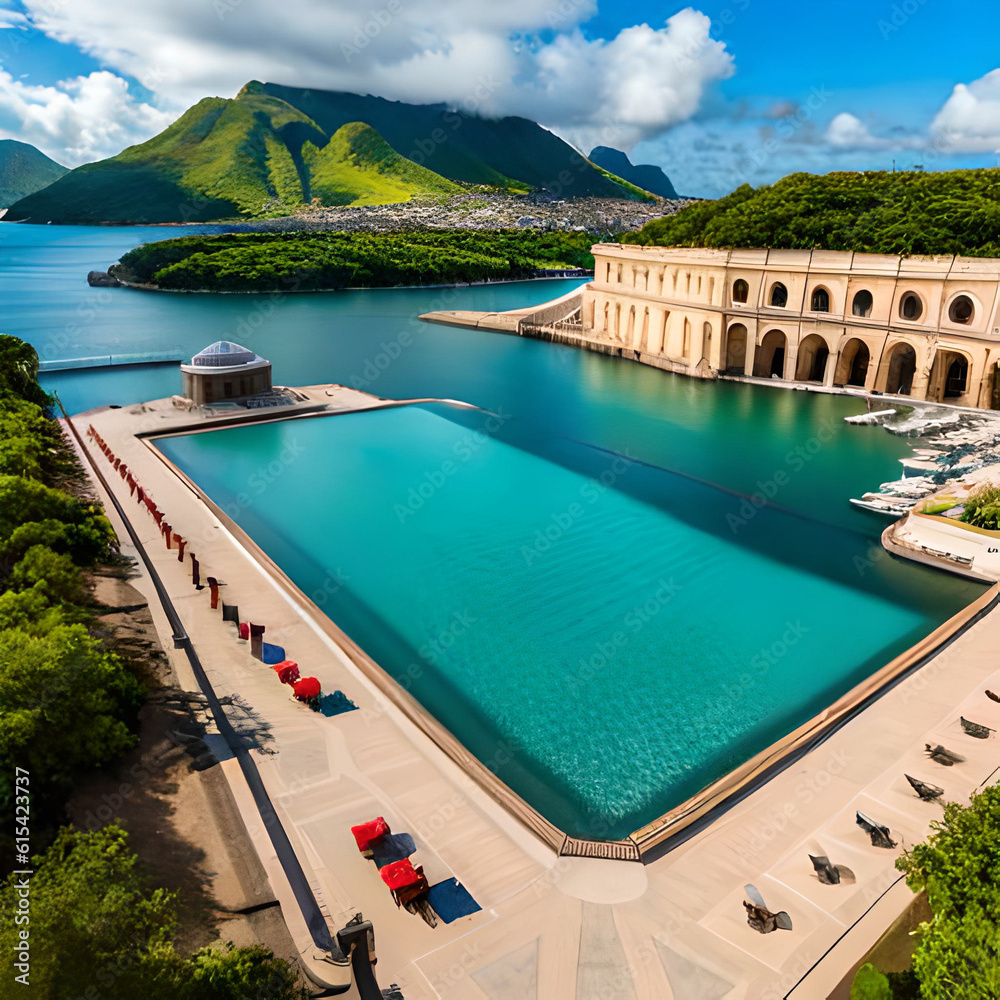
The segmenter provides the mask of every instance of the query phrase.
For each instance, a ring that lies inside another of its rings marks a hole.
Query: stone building
[[[1000,408],[997,364],[1000,359],[1000,259],[950,257],[912,257],[824,251],[690,249],[600,244],[594,246],[595,277],[579,294],[578,309],[562,318],[587,338],[621,349],[613,351],[662,368],[701,377],[741,375],[862,388],[967,406]]]
[[[205,405],[244,398],[271,391],[272,385],[271,363],[253,352],[233,342],[222,340],[208,346],[193,357],[190,364],[181,364],[182,382],[182,395],[191,399],[197,405]]]

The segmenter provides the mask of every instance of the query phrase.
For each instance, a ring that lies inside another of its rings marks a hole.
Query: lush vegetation
[[[47,412],[48,399],[36,383],[37,357],[31,347],[10,336],[0,336],[0,567],[4,579],[0,596],[0,770],[12,775],[15,765],[31,769],[35,813],[40,824],[55,822],[75,778],[114,759],[134,743],[133,726],[141,689],[129,666],[89,634],[87,627],[90,599],[82,569],[108,557],[115,542],[112,528],[100,508],[66,490],[79,474],[57,425]],[[11,806],[12,784],[0,785],[0,804]]]
[[[818,248],[892,254],[957,254],[973,256],[1000,256],[1000,168],[938,172],[836,172],[820,176],[798,173],[756,190],[746,184],[722,199],[693,203],[677,214],[647,223],[638,233],[626,234],[622,240],[648,245],[726,247]]]
[[[917,944],[910,973],[884,975],[870,965],[861,967],[852,985],[851,1000],[907,1000],[914,996],[929,1000],[974,1000],[1000,996],[1000,842],[996,836],[1000,825],[1000,786],[992,785],[972,797],[969,805],[946,802],[942,818],[932,823],[930,836],[895,862],[912,890],[926,893],[932,919],[921,924],[916,934]]]
[[[442,105],[413,105],[357,95],[281,87],[252,82],[235,99],[203,98],[160,134],[109,159],[79,167],[46,188],[11,204],[7,219],[86,224],[108,222],[199,222],[250,216],[289,214],[313,202],[323,205],[384,204],[418,197],[440,197],[460,190],[459,184],[485,185],[517,192],[543,187],[570,196],[645,197],[649,195],[600,170],[552,133],[523,118],[494,121],[448,110]]]
[[[83,475],[49,411],[50,400],[36,382],[38,362],[35,350],[15,337],[0,335],[0,624],[0,811],[10,820],[3,839],[5,859],[13,846],[15,806],[14,774],[29,773],[29,822],[32,847],[51,846],[32,860],[30,900],[30,995],[48,1000],[75,1000],[81,996],[121,996],[168,1000],[241,1000],[247,996],[300,997],[294,969],[261,947],[205,949],[185,958],[171,944],[177,923],[173,895],[144,883],[123,831],[115,825],[88,834],[66,828],[57,832],[69,793],[82,776],[113,763],[136,743],[136,721],[142,690],[133,667],[93,633],[94,606],[85,571],[112,556],[116,536],[100,508],[79,495]],[[18,911],[17,875],[0,884],[0,906],[7,918],[0,923],[0,972],[4,983],[15,984],[19,927],[12,918]]]
[[[20,199],[37,191],[52,183],[67,172],[67,169],[46,156],[34,146],[11,139],[0,139],[0,208],[10,206]]]
[[[148,886],[140,873],[137,857],[129,850],[126,832],[114,824],[93,833],[64,829],[45,853],[32,859],[35,872],[30,881],[30,996],[53,1000],[75,1000],[82,996],[140,997],[144,1000],[243,1000],[248,997],[290,1000],[306,996],[296,985],[296,971],[262,947],[203,949],[188,957],[178,955],[171,942],[177,925],[174,895]],[[8,917],[0,925],[0,952],[5,983],[15,983],[19,927],[11,917],[18,912],[17,876],[11,876],[0,888],[0,905]]]
[[[961,520],[978,527],[993,530],[1000,530],[1000,486],[986,483],[973,490],[964,502],[965,509]]]
[[[217,291],[306,290],[341,288],[347,286],[380,286],[445,283],[528,277],[540,270],[572,267],[593,268],[592,239],[585,233],[539,233],[506,230],[493,232],[449,230],[390,234],[348,233],[262,233],[188,237],[147,244],[130,251],[110,270],[115,276],[168,289],[199,289]]]
[[[920,983],[922,996],[934,1000],[971,1000],[1000,996],[1000,840],[996,837],[1000,824],[1000,786],[992,785],[973,797],[968,807],[954,802],[945,803],[943,819],[933,823],[931,836],[897,861],[897,867],[907,875],[907,884],[915,891],[926,891],[933,920],[921,926],[919,942],[914,955],[914,970]]]

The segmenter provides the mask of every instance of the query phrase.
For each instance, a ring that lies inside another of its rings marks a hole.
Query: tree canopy
[[[945,803],[943,818],[933,823],[930,836],[897,861],[897,867],[906,874],[907,884],[915,891],[925,890],[934,920],[921,925],[913,963],[923,996],[929,1000],[974,1000],[1000,996],[1000,839],[996,836],[1000,825],[1000,787],[994,785],[973,796],[968,807],[954,802]]]
[[[518,230],[445,230],[382,234],[360,233],[243,233],[185,237],[148,244],[130,250],[110,272],[116,276],[166,289],[224,291],[298,291],[363,286],[410,285],[525,278],[544,270],[593,267],[592,238],[585,233],[540,233]]]
[[[835,172],[823,175],[794,173],[771,185],[755,189],[746,184],[721,199],[694,203],[675,215],[651,221],[638,232],[623,235],[622,241],[649,245],[736,248],[743,247],[840,250],[904,255],[925,254],[954,254],[970,256],[1000,256],[1000,168],[930,172]]]
[[[247,997],[266,996],[271,1000],[302,998],[293,968],[263,947],[204,949],[187,958],[176,953],[171,942],[177,923],[174,894],[147,885],[125,831],[115,824],[92,832],[63,829],[47,852],[32,859],[30,927],[30,995],[55,1000],[77,1000],[91,986],[98,997],[140,997],[144,1000],[242,1000]],[[18,926],[9,918],[0,923],[0,951],[5,982],[14,982]],[[17,875],[0,887],[0,905],[7,915],[17,913]]]

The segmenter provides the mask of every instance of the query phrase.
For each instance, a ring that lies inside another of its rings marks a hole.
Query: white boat
[[[902,506],[897,503],[892,503],[878,499],[859,499],[851,498],[850,503],[858,507],[877,513],[893,517],[899,517],[908,513],[911,508]],[[865,496],[873,496],[875,495],[869,494]]]
[[[867,492],[862,495],[862,500],[870,503],[908,510],[911,509],[919,502],[920,498],[907,498],[882,494],[873,492]]]
[[[883,409],[885,410],[872,411],[857,415],[844,417],[846,423],[858,425],[865,425],[878,423],[881,418],[896,415],[896,409]]]

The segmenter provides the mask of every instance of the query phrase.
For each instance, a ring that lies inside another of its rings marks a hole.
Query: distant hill
[[[642,189],[667,199],[677,199],[678,195],[671,181],[660,167],[653,165],[633,165],[627,155],[622,151],[606,146],[597,146],[589,153],[589,159],[598,166]]]
[[[538,124],[518,117],[490,120],[449,111],[445,105],[411,105],[369,96],[292,88],[252,81],[234,99],[206,98],[188,110],[162,133],[109,159],[79,167],[43,191],[24,198],[11,206],[6,219],[66,223],[205,222],[233,217],[288,214],[317,199],[321,205],[384,204],[419,196],[458,193],[460,183],[488,185],[513,190],[548,189],[568,197],[587,195],[649,199],[653,196],[606,173]]]
[[[928,172],[836,172],[824,175],[797,173],[757,190],[746,184],[720,200],[695,202],[674,215],[649,222],[640,231],[623,235],[622,241],[664,246],[810,248],[893,254],[951,254],[1000,257],[1000,168]]]
[[[55,162],[32,145],[4,138],[0,143],[0,208],[11,206],[20,199],[49,185],[68,172],[67,168]]]

